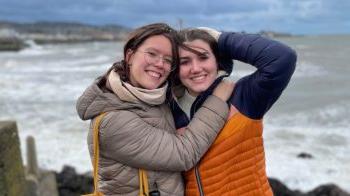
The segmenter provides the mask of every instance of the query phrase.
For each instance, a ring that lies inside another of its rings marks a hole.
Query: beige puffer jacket
[[[121,101],[115,94],[108,91],[100,89],[95,83],[88,88],[78,100],[77,105],[77,110],[81,119],[86,120],[92,120],[91,125],[92,125],[94,118],[103,112],[108,112],[102,121],[100,127],[100,155],[99,186],[101,191],[106,195],[116,195],[137,196],[139,191],[138,168],[143,168],[147,170],[150,191],[158,189],[162,196],[171,195],[184,195],[184,187],[181,172],[188,170],[196,164],[212,143],[224,124],[228,115],[228,105],[220,99],[212,95],[206,101],[194,116],[183,135],[176,134],[175,127],[171,112],[167,105],[151,106],[140,101],[134,103]],[[93,153],[92,134],[92,126],[90,126],[88,138],[88,144],[91,157]]]

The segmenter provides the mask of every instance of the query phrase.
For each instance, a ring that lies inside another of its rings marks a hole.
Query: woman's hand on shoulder
[[[222,100],[226,102],[231,96],[232,95],[235,84],[235,83],[228,78],[224,78],[218,85],[215,89],[214,88],[213,95],[214,95]]]

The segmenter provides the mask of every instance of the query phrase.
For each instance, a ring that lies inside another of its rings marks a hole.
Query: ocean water
[[[286,183],[290,188],[308,191],[321,184],[330,183],[335,183],[350,192],[350,93],[349,89],[350,81],[348,74],[350,73],[350,36],[309,36],[279,39],[297,51],[298,55],[297,68],[287,89],[270,111],[265,116],[264,133],[268,175],[279,179]],[[87,149],[86,141],[87,131],[89,123],[79,119],[76,113],[75,106],[76,100],[84,90],[95,78],[103,73],[111,64],[122,56],[122,43],[110,43],[93,42],[93,43],[34,46],[19,52],[0,52],[0,120],[16,120],[19,129],[23,159],[26,163],[25,150],[25,140],[28,135],[34,136],[36,140],[38,156],[40,166],[49,169],[60,170],[64,164],[74,165],[80,173],[92,170]],[[250,73],[255,70],[251,66],[236,61],[232,77],[236,79]],[[313,155],[313,159],[301,159],[296,156],[303,152]]]

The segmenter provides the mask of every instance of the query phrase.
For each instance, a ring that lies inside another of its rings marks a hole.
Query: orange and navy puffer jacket
[[[231,114],[225,126],[221,131],[214,143],[200,161],[197,166],[189,171],[185,172],[186,192],[186,196],[198,195],[202,196],[235,195],[240,196],[247,195],[262,196],[273,195],[272,191],[268,182],[265,166],[265,156],[263,142],[263,128],[262,119],[264,115],[273,105],[287,85],[295,69],[296,59],[296,54],[292,49],[281,43],[257,35],[234,33],[222,33],[218,41],[220,53],[227,58],[241,61],[252,65],[258,69],[255,72],[242,78],[235,84],[235,88],[233,94],[228,102],[231,106]],[[175,120],[177,128],[181,128],[186,126],[190,120],[173,99],[170,103]],[[197,97],[191,108],[191,117],[210,94],[225,75],[217,79],[208,89]],[[223,69],[229,72],[232,70],[233,63],[230,68],[225,60],[225,64],[220,64],[218,69]]]

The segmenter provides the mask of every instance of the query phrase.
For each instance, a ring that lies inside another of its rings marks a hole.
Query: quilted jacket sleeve
[[[269,110],[279,97],[288,84],[294,72],[296,64],[297,56],[295,51],[286,45],[280,42],[263,37],[259,35],[252,34],[232,33],[226,32],[221,34],[218,42],[219,46],[219,51],[229,58],[241,61],[256,67],[258,69],[252,74],[242,78],[235,84],[235,91],[231,100],[231,102],[240,112],[253,119],[261,119],[265,113]]]
[[[129,166],[137,168],[142,168],[150,170],[177,171],[186,171],[193,167],[200,159],[210,146],[225,123],[228,115],[228,104],[213,95],[211,95],[197,112],[185,131],[183,135],[172,134],[161,129],[156,128],[148,124],[141,118],[131,111],[123,110],[108,113],[101,123],[100,132],[100,137],[101,153],[104,156]]]

